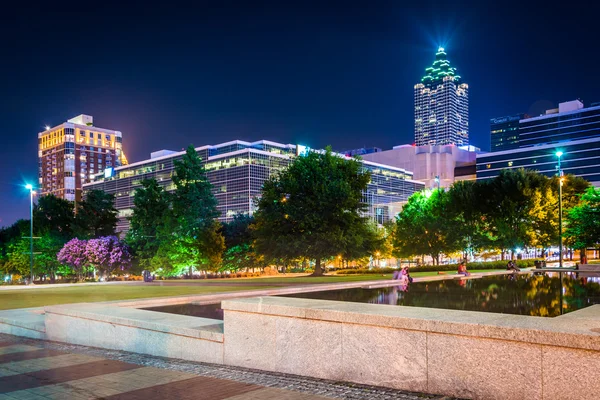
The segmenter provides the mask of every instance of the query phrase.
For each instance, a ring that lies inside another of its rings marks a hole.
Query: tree
[[[149,270],[154,270],[156,265],[152,261],[156,255],[159,248],[159,240],[158,235],[160,227],[164,225],[170,208],[170,199],[169,195],[158,183],[155,179],[146,179],[141,182],[142,187],[136,190],[134,197],[134,204],[133,213],[130,219],[130,229],[127,234],[126,241],[132,248],[140,267]]]
[[[456,222],[448,211],[448,205],[450,198],[449,193],[441,190],[416,192],[410,197],[397,218],[394,240],[395,254],[400,257],[406,256],[429,255],[433,258],[435,264],[439,264],[441,254],[461,250],[461,242],[456,234],[457,226]]]
[[[73,235],[75,219],[73,203],[67,200],[59,198],[51,194],[39,198],[33,212],[34,218],[34,229],[39,236],[47,234],[55,237],[60,237],[64,239],[70,239]]]
[[[131,255],[129,247],[123,243],[115,236],[107,236],[88,240],[86,245],[84,254],[88,264],[93,266],[97,269],[99,273],[105,277],[109,276],[117,270],[123,271],[129,268],[131,264]]]
[[[252,225],[255,219],[251,216],[246,214],[236,214],[232,221],[222,224],[222,233],[224,238],[226,251],[223,256],[223,263],[222,270],[236,271],[242,269],[248,269],[263,266],[263,259],[254,249],[252,233]]]
[[[118,212],[114,207],[114,200],[115,196],[100,190],[91,190],[86,195],[84,200],[78,204],[76,219],[76,223],[79,237],[87,237],[96,238],[102,236],[107,236],[114,235],[116,226],[118,220],[117,216]]]
[[[258,252],[266,257],[267,261],[282,260],[290,261],[295,259],[306,258],[315,260],[314,275],[323,275],[322,260],[346,253],[359,242],[361,237],[369,235],[367,219],[364,215],[366,207],[363,201],[363,193],[370,179],[370,174],[362,170],[361,165],[356,159],[349,160],[333,154],[329,147],[325,152],[312,152],[305,156],[299,157],[285,170],[264,182],[256,216],[255,244]]]
[[[573,207],[567,214],[567,227],[565,236],[571,240],[574,248],[579,249],[584,252],[587,247],[596,246],[600,240],[600,189],[589,187],[581,197],[581,201],[579,205]]]
[[[503,251],[503,257],[505,251],[510,250],[514,258],[515,249],[533,246],[534,221],[536,217],[532,212],[535,207],[535,196],[540,196],[539,189],[544,187],[546,177],[530,170],[519,169],[517,170],[502,170],[498,176],[490,181],[484,183],[487,194],[484,207],[490,222],[490,237],[494,238],[495,245]]]
[[[86,251],[87,241],[76,238],[73,238],[63,246],[63,248],[58,252],[57,257],[58,261],[62,264],[70,266],[76,274],[80,282],[82,279],[84,268],[89,265]]]
[[[173,269],[178,272],[188,267],[191,275],[193,267],[213,270],[219,267],[224,246],[224,240],[220,230],[220,224],[216,219],[220,214],[217,208],[217,201],[212,192],[212,186],[206,177],[206,173],[201,161],[194,147],[190,145],[187,149],[181,160],[176,160],[173,177],[173,182],[176,188],[171,198],[171,207],[165,219],[165,223],[158,232],[160,244],[156,257],[162,263],[166,262]]]
[[[472,254],[476,251],[486,246],[490,243],[487,233],[488,221],[485,217],[484,211],[482,207],[485,197],[484,186],[481,182],[473,181],[458,181],[451,186],[448,192],[448,207],[446,211],[449,213],[449,218],[454,219],[456,223],[453,228],[456,235],[465,254]]]

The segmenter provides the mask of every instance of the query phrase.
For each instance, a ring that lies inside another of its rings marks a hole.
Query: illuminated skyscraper
[[[104,170],[128,164],[122,149],[122,137],[121,132],[100,128],[93,126],[93,117],[83,114],[54,127],[46,127],[46,130],[38,134],[39,183],[42,195],[51,194],[72,201],[80,201],[82,184],[90,182],[94,175]]]
[[[451,144],[462,146],[469,144],[468,103],[468,85],[461,82],[461,77],[456,74],[456,68],[451,67],[444,49],[440,47],[437,52],[435,60],[431,67],[426,68],[426,73],[419,83],[414,86],[415,113],[415,142],[416,146],[429,145],[446,145]]]

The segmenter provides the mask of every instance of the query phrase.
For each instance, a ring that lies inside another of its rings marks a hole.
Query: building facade
[[[72,201],[80,201],[82,194],[82,185],[93,180],[94,176],[107,168],[119,167],[127,163],[122,147],[122,132],[100,128],[93,126],[93,117],[82,114],[52,128],[48,127],[45,131],[38,133],[39,184],[42,195],[52,194],[58,197]]]
[[[490,179],[498,176],[503,169],[517,169],[522,168],[536,171],[546,176],[551,177],[557,174],[558,159],[556,155],[559,151],[563,153],[561,157],[561,168],[565,174],[571,174],[584,178],[596,186],[600,186],[600,138],[595,138],[547,144],[533,147],[527,147],[478,155],[476,164],[477,174],[477,179]]]
[[[236,214],[252,214],[255,209],[255,200],[261,193],[263,182],[289,165],[295,157],[300,156],[309,150],[305,147],[289,144],[282,144],[263,140],[255,142],[236,141],[199,147],[195,149],[203,161],[214,194],[218,202],[219,220],[223,222],[231,221]],[[171,178],[174,168],[174,161],[180,159],[185,152],[175,152],[163,150],[152,154],[150,159],[134,163],[97,175],[95,182],[84,185],[84,191],[99,189],[115,195],[115,207],[119,213],[117,231],[124,232],[129,229],[128,217],[132,216],[134,194],[143,179],[155,178],[166,191],[173,191],[175,188]],[[364,168],[372,173],[371,182],[363,195],[368,207],[368,216],[379,223],[384,223],[398,213],[401,205],[412,193],[423,189],[423,183],[412,181],[412,172],[371,162],[363,162]]]
[[[468,84],[461,82],[461,78],[456,72],[456,68],[450,66],[445,50],[440,47],[437,52],[432,66],[427,68],[425,76],[414,87],[415,144],[419,146],[428,145],[445,145],[452,144],[460,146],[469,145],[469,113]]]
[[[519,114],[515,115],[490,119],[490,128],[491,144],[490,148],[492,152],[514,149],[519,147],[519,132],[520,120],[521,120],[529,117],[525,114]]]
[[[460,180],[475,179],[474,171],[476,156],[478,149],[471,146],[459,147],[452,145],[437,146],[431,145],[420,146],[402,145],[377,153],[362,156],[365,161],[375,162],[396,167],[413,172],[413,179],[424,183],[426,188],[432,189],[436,187],[445,188],[451,186],[457,179],[456,172],[458,167],[471,167],[459,169]]]
[[[582,102],[578,100],[566,102],[560,103],[558,108],[548,110],[542,115],[535,117],[526,117],[519,120],[518,127],[518,135],[511,134],[512,141],[495,142],[500,144],[494,148],[494,130],[492,126],[492,152],[478,155],[476,168],[477,172],[477,179],[489,179],[498,176],[502,169],[514,169],[523,168],[537,171],[547,176],[557,175],[557,152],[562,152],[561,167],[565,174],[571,174],[582,177],[597,186],[600,182],[600,105],[585,108]],[[510,123],[514,128],[514,121],[507,121],[504,126]]]

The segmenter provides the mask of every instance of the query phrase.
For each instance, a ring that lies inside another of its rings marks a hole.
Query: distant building
[[[220,213],[219,220],[223,222],[231,221],[236,214],[252,214],[255,209],[254,200],[260,196],[264,181],[288,166],[294,158],[305,154],[311,150],[304,146],[289,144],[282,144],[264,140],[253,142],[246,142],[237,140],[216,145],[209,145],[196,148],[207,172],[207,176],[213,187],[213,192],[218,202],[217,208]],[[124,232],[129,229],[128,217],[132,216],[134,195],[140,184],[142,179],[153,178],[168,192],[175,189],[171,176],[174,169],[174,161],[180,159],[185,152],[161,151],[152,153],[150,159],[115,168],[110,174],[97,174],[95,182],[84,185],[84,191],[98,189],[115,195],[115,208],[119,211],[118,218],[117,231]],[[371,172],[371,181],[363,194],[364,200],[368,207],[366,215],[381,225],[394,217],[411,194],[424,188],[423,184],[412,180],[412,173],[404,169],[362,160],[363,168]]]
[[[460,146],[469,144],[469,112],[468,85],[462,82],[454,67],[451,67],[444,49],[439,47],[433,66],[426,68],[426,73],[419,83],[414,86],[414,94],[415,142],[416,146],[431,145],[445,145],[452,144]]]
[[[377,153],[382,151],[382,149],[377,147],[371,147],[369,148],[362,148],[344,151],[340,152],[340,153],[345,155],[349,157],[360,156],[367,154]]]
[[[561,158],[561,168],[565,174],[571,174],[584,178],[596,186],[600,186],[600,138],[595,138],[569,141],[521,148],[483,154],[477,156],[477,179],[490,179],[498,176],[503,169],[517,169],[522,168],[536,171],[549,177],[555,176],[557,172],[557,158],[556,153],[560,150],[563,154]]]
[[[502,132],[495,132],[493,121],[491,132],[492,152],[477,156],[477,179],[491,179],[498,175],[501,170],[523,168],[537,171],[547,176],[552,176],[556,174],[557,161],[556,152],[562,151],[561,167],[565,174],[571,174],[582,177],[596,185],[600,184],[600,105],[585,108],[580,99],[561,103],[558,108],[548,110],[542,115],[535,117],[526,116],[518,121],[518,134],[509,134],[511,140],[501,142],[493,137],[499,134],[502,138]],[[514,120],[507,121],[502,125],[502,117],[497,121],[496,127],[509,125],[514,128]],[[494,143],[500,144],[494,147]]]
[[[451,186],[456,180],[475,179],[475,169],[476,154],[480,150],[472,146],[459,147],[454,145],[434,146],[421,146],[401,145],[389,150],[363,156],[364,161],[371,161],[393,166],[413,172],[413,179],[424,183],[426,188],[434,188],[438,185],[443,188]],[[455,176],[458,167],[459,177]]]
[[[520,120],[527,118],[529,117],[525,114],[517,114],[517,115],[494,118],[490,120],[491,152],[507,150],[519,147],[519,130]]]
[[[73,201],[80,201],[82,185],[92,180],[94,175],[105,170],[128,164],[122,149],[122,135],[120,131],[106,129],[93,126],[93,117],[82,114],[59,125],[38,133],[39,183],[42,195],[53,194],[58,197]]]

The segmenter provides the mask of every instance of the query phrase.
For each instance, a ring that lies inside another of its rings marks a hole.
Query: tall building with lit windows
[[[81,197],[82,185],[93,180],[94,175],[102,171],[128,164],[122,149],[122,135],[120,131],[106,129],[93,126],[93,117],[82,114],[54,127],[48,127],[45,131],[38,133],[39,182],[42,195],[53,194],[58,197],[73,201],[79,201]]]
[[[456,68],[450,66],[445,49],[440,47],[437,52],[434,63],[425,70],[425,75],[418,84],[414,85],[415,121],[415,142],[416,146],[431,145],[450,145],[465,146],[469,144],[469,128],[468,85],[462,82],[460,77],[456,72]]]
[[[238,214],[253,214],[256,207],[255,201],[261,194],[263,183],[272,176],[287,168],[295,158],[306,154],[310,149],[304,146],[292,144],[283,144],[265,140],[250,142],[237,140],[220,144],[197,147],[196,150],[206,170],[207,177],[212,186],[212,191],[217,201],[217,208],[220,213],[219,221],[229,222]],[[168,193],[176,189],[172,177],[175,161],[181,159],[185,153],[166,150],[151,153],[150,159],[132,163],[101,174],[97,174],[95,181],[83,185],[84,193],[93,190],[102,190],[115,196],[115,207],[118,211],[117,232],[126,232],[129,228],[129,218],[133,212],[135,191],[140,188],[143,179],[155,179]],[[362,168],[371,173],[371,180],[363,194],[363,200],[366,205],[365,215],[377,223],[382,224],[394,218],[399,212],[402,206],[413,193],[424,189],[424,184],[413,180],[413,173],[400,168],[369,161],[361,160]]]

